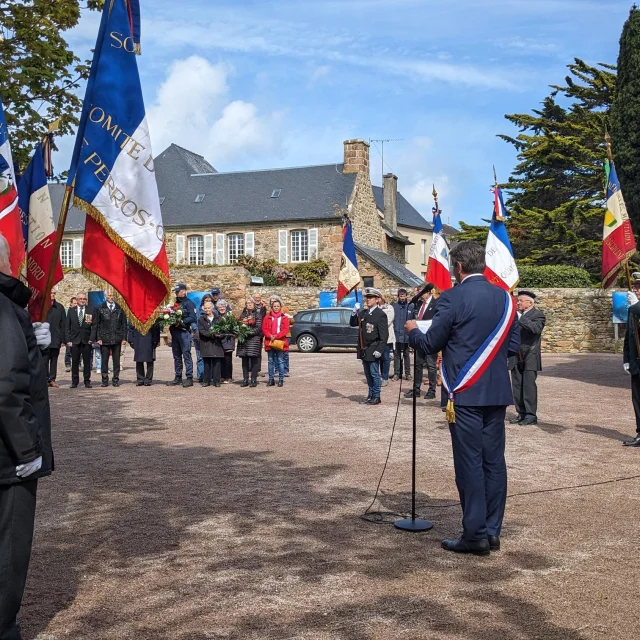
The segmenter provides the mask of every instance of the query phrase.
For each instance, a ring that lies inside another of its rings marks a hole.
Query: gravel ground
[[[62,374],[61,388],[51,393],[57,470],[52,478],[41,481],[35,543],[22,617],[25,640],[100,639],[272,639],[355,640],[396,638],[493,640],[542,639],[638,639],[640,632],[637,609],[640,479],[606,481],[640,474],[640,450],[623,448],[619,442],[635,430],[629,388],[619,355],[547,356],[539,385],[541,423],[536,427],[508,426],[509,492],[502,551],[487,558],[456,556],[440,550],[440,539],[459,535],[460,522],[448,431],[436,402],[419,401],[418,511],[436,524],[429,533],[411,534],[358,518],[371,501],[386,455],[397,403],[399,382],[383,388],[383,406],[364,409],[357,404],[366,388],[353,353],[291,354],[292,374],[283,388],[242,389],[236,384],[212,388],[173,389],[160,383],[171,378],[170,350],[159,349],[155,386],[137,389],[129,350],[120,389],[69,390],[69,374]],[[411,402],[402,399],[389,464],[375,509],[405,513],[410,507]]]

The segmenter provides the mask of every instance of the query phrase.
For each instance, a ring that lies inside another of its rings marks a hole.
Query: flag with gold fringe
[[[99,286],[110,285],[115,291],[131,323],[145,334],[154,323],[162,304],[168,299],[170,288],[169,274],[159,198],[154,169],[152,152],[136,57],[140,50],[140,13],[139,0],[107,0],[104,7],[68,180],[74,189],[74,205],[87,214],[82,259],[83,273]]]

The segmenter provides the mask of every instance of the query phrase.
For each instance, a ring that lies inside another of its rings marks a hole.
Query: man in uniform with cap
[[[352,327],[359,327],[359,346],[357,356],[362,362],[369,390],[367,398],[362,400],[360,404],[377,405],[381,403],[380,396],[381,386],[380,363],[383,354],[386,348],[389,334],[387,316],[378,305],[382,296],[379,290],[368,286],[364,291],[366,309],[361,310],[358,302],[355,306],[349,322]]]
[[[629,304],[627,327],[623,349],[623,368],[631,377],[632,401],[636,422],[636,434],[634,438],[623,442],[623,446],[634,447],[640,447],[640,357],[637,346],[637,337],[640,331],[640,304],[638,296],[640,292],[640,272],[634,272],[632,276],[633,290],[627,293],[627,300]]]
[[[193,386],[193,361],[191,353],[192,333],[192,325],[197,322],[197,316],[195,304],[187,296],[187,284],[179,283],[175,289],[176,299],[175,303],[182,311],[182,318],[180,322],[170,327],[175,376],[174,380],[166,384],[170,386],[178,386],[189,387]],[[182,381],[183,361],[186,372],[186,379]]]
[[[520,348],[517,356],[513,356],[509,359],[515,408],[518,415],[509,421],[513,424],[528,425],[537,424],[537,373],[542,370],[541,361],[541,336],[545,326],[546,319],[544,313],[535,307],[535,294],[528,290],[520,290],[517,298],[518,320],[520,332]]]

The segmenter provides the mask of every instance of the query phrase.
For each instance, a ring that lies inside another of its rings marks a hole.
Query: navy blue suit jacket
[[[427,354],[436,354],[441,350],[449,381],[453,384],[459,372],[497,326],[504,312],[505,291],[489,283],[484,276],[472,276],[459,285],[441,294],[431,328],[425,335],[415,328],[409,335],[410,346]],[[512,391],[507,362],[508,356],[517,354],[520,341],[519,329],[516,316],[513,326],[498,352],[485,372],[469,389],[455,395],[455,404],[459,406],[505,406],[513,404]]]

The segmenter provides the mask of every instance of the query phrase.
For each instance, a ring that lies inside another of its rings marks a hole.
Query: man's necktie
[[[84,307],[79,307],[78,317],[79,319],[79,323],[82,324],[84,317]]]

